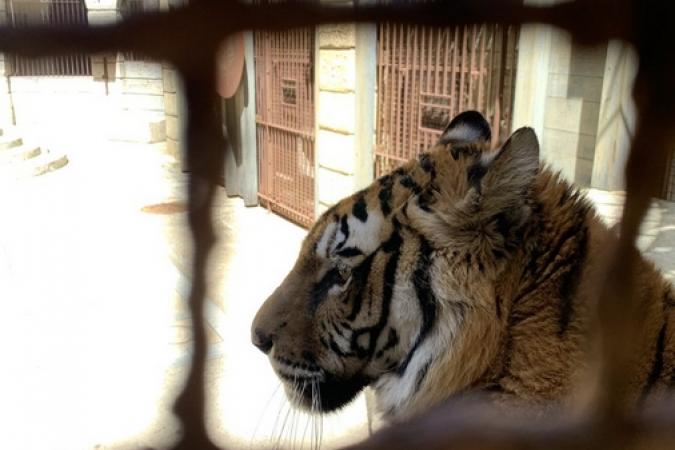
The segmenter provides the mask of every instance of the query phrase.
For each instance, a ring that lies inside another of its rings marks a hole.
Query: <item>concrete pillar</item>
[[[608,190],[620,190],[625,189],[624,170],[636,124],[636,109],[632,97],[632,89],[638,66],[637,57],[633,48],[620,41],[610,41],[608,48],[602,90],[602,96],[593,167],[591,185],[596,188]]]
[[[584,186],[590,185],[594,157],[606,53],[606,46],[586,47],[576,44],[568,33],[543,25],[526,25],[521,28],[514,108],[513,129],[525,126],[533,127],[539,139],[542,159],[561,172],[569,180]],[[553,4],[558,0],[533,0],[525,3],[537,5]]]
[[[377,26],[373,24],[357,24],[356,29],[356,74],[357,72],[355,91],[357,101],[355,118],[356,122],[356,131],[355,142],[356,146],[355,183],[355,188],[360,189],[366,187],[373,181],[374,173],[375,117],[376,106],[375,102],[377,49]]]
[[[163,64],[162,69],[163,92],[164,100],[166,131],[166,152],[181,161],[185,153],[183,148],[184,142],[184,133],[181,118],[185,118],[185,102],[182,91],[180,88],[180,80],[176,71],[170,64]]]
[[[525,126],[533,127],[540,141],[543,135],[544,125],[544,117],[551,51],[551,37],[552,29],[549,25],[533,24],[526,24],[521,27],[518,46],[518,55],[516,81],[513,110],[512,130]],[[545,6],[556,2],[553,0],[525,0],[525,4]]]
[[[373,177],[374,91],[375,85],[375,44],[376,35],[374,25],[343,24],[318,27],[318,56],[316,76],[318,89],[317,112],[317,210],[319,214],[342,198],[371,182]]]
[[[534,24],[522,25],[519,40],[516,83],[513,110],[512,130],[525,126],[533,127],[540,140],[543,136],[544,126],[544,115],[548,80],[551,39],[551,28],[546,25]]]
[[[187,168],[184,158],[185,152],[184,126],[182,121],[186,116],[186,105],[180,79],[175,68],[169,64],[163,62],[162,67],[162,75],[165,119],[166,135],[166,151],[180,161],[184,170]],[[184,4],[182,0],[160,0],[159,6],[161,11],[165,11],[178,8]]]

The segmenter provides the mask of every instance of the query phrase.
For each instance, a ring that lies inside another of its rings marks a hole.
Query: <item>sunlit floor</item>
[[[0,184],[0,449],[50,450],[168,448],[180,434],[180,426],[170,411],[173,398],[185,377],[190,358],[190,331],[185,299],[188,288],[189,242],[186,237],[185,216],[179,211],[143,211],[144,206],[183,201],[184,178],[173,159],[162,154],[162,145],[129,145],[103,143],[71,151],[69,166],[42,177]],[[210,290],[207,301],[210,347],[208,373],[208,426],[215,443],[230,448],[312,448],[321,440],[322,448],[332,448],[367,436],[366,408],[363,396],[340,413],[322,421],[291,411],[265,357],[249,344],[249,325],[256,310],[286,274],[294,260],[305,231],[260,208],[245,208],[239,199],[228,199],[221,189],[214,211],[219,240],[212,262]],[[671,202],[656,203],[643,230],[640,245],[671,279],[675,276],[675,208]],[[622,196],[592,190],[590,194],[610,223],[618,217]]]
[[[0,189],[0,359],[0,449],[134,449],[150,446],[160,449],[170,446],[180,434],[179,424],[170,411],[173,398],[182,385],[190,359],[190,330],[185,300],[189,286],[189,252],[184,213],[159,214],[142,211],[149,205],[183,200],[184,179],[174,160],[162,154],[161,146],[104,144],[71,152],[69,166],[44,176],[15,182],[4,181]],[[245,208],[239,199],[228,199],[221,189],[214,212],[220,237],[212,261],[210,290],[207,301],[210,347],[208,373],[208,428],[215,442],[228,448],[313,447],[320,441],[325,449],[366,437],[367,427],[365,401],[360,398],[339,414],[318,420],[291,410],[265,357],[249,343],[249,325],[258,307],[282,279],[295,259],[304,230],[260,208]]]

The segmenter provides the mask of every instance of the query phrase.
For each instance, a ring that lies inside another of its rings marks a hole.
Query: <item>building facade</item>
[[[378,175],[429,147],[452,115],[466,109],[479,109],[493,125],[496,145],[517,127],[532,126],[539,137],[542,159],[580,186],[611,190],[623,190],[623,169],[637,121],[630,92],[638,63],[632,49],[617,41],[595,47],[584,47],[559,30],[537,24],[510,29],[489,25],[436,29],[386,24],[343,24],[283,32],[245,33],[245,69],[238,92],[223,102],[224,127],[231,144],[224,176],[228,193],[242,196],[248,206],[259,202],[305,226],[337,200],[369,184]],[[143,56],[119,52],[107,55],[85,55],[84,63],[54,62],[42,66],[0,55],[0,123],[37,130],[48,140],[76,122],[81,130],[115,139],[145,142],[166,141],[167,151],[180,159],[182,102],[177,74],[166,64],[145,60]],[[165,10],[180,6],[183,0],[6,0],[0,4],[2,19],[20,25],[31,8],[49,8],[39,16],[58,20],[84,20],[90,24],[109,23],[143,10]],[[663,172],[663,198],[675,197],[675,165]]]

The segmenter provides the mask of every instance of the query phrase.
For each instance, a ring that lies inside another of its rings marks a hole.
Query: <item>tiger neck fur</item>
[[[605,261],[603,256],[617,238],[598,218],[590,204],[581,193],[544,167],[536,177],[533,195],[532,216],[523,229],[523,245],[507,261],[502,272],[492,280],[473,279],[471,283],[490,282],[490,286],[477,291],[443,281],[443,274],[452,271],[452,256],[436,250],[433,265],[437,277],[432,287],[439,302],[439,314],[432,331],[411,357],[404,370],[385,374],[374,383],[377,407],[387,421],[405,420],[448,398],[468,390],[481,391],[500,402],[514,402],[543,407],[568,398],[575,383],[584,372],[588,348],[589,310],[598,274]],[[643,368],[631,387],[635,402],[665,388],[669,381],[668,373],[675,373],[675,348],[666,333],[675,326],[675,302],[671,284],[643,257],[636,255],[641,303],[645,305],[645,333],[640,358]],[[486,298],[493,308],[474,306],[487,304]]]

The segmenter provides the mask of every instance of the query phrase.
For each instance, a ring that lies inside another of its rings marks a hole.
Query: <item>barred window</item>
[[[87,11],[83,0],[8,0],[8,7],[9,20],[15,27],[22,27],[30,25],[64,25],[87,24]],[[17,76],[91,76],[91,64],[88,54],[70,54],[41,58],[29,58],[10,55],[10,75]]]

